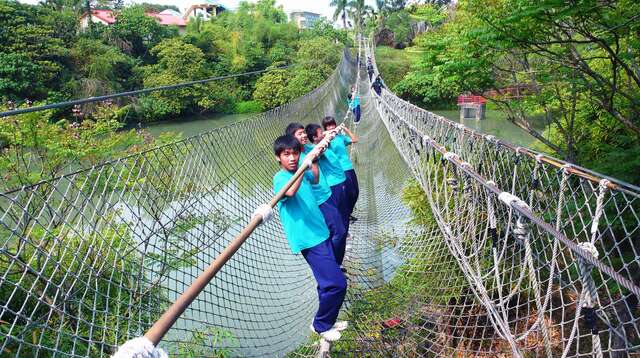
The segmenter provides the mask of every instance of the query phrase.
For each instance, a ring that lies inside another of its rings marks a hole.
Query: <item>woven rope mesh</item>
[[[345,260],[349,287],[342,315],[351,325],[330,349],[329,355],[376,356],[510,356],[514,355],[581,356],[627,356],[640,350],[638,296],[640,276],[640,198],[639,189],[593,173],[581,174],[462,127],[405,102],[385,90],[381,98],[374,95],[365,76],[358,78],[364,119],[354,129],[361,140],[351,150],[361,189]],[[335,73],[319,88],[290,104],[242,122],[126,158],[0,195],[0,351],[6,356],[108,356],[125,340],[141,335],[247,223],[254,209],[272,197],[271,180],[277,166],[271,151],[272,142],[290,121],[317,122],[326,114],[344,117],[346,92],[356,80],[355,60],[346,53]],[[180,318],[159,345],[173,356],[317,356],[320,352],[319,336],[311,336],[308,327],[317,307],[315,282],[301,255],[291,255],[277,217],[258,228]],[[426,221],[417,222],[401,198],[411,192],[423,199]],[[506,205],[492,188],[512,193],[523,201]]]

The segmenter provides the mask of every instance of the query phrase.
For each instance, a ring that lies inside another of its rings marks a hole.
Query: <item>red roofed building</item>
[[[172,10],[166,10],[159,13],[146,13],[147,16],[156,18],[161,25],[168,26],[177,26],[181,34],[185,31],[187,23],[185,19],[180,16],[180,14]],[[99,23],[107,26],[116,22],[115,13],[111,10],[92,10],[91,21],[94,23]],[[80,18],[80,26],[83,31],[88,27],[88,17],[86,13]]]
[[[116,20],[112,10],[92,10],[91,19],[92,23],[99,23],[107,26],[113,24]],[[87,13],[82,15],[80,21],[80,25],[81,29],[86,29],[88,26],[88,18]]]
[[[151,16],[157,18],[160,24],[169,26],[170,25],[174,25],[180,27],[185,27],[187,24],[186,20],[179,16],[174,15],[172,10],[165,10],[159,13],[146,13],[146,15]]]

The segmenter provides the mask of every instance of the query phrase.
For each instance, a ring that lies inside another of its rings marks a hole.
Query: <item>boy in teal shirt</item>
[[[349,217],[350,221],[355,221],[357,220],[352,214],[359,195],[359,186],[358,181],[347,147],[352,144],[358,142],[358,137],[347,128],[345,126],[343,131],[347,134],[340,134],[335,137],[331,143],[331,148],[338,157],[346,176],[346,196],[349,203],[348,208]],[[330,131],[336,129],[336,122],[333,116],[328,116],[322,119],[322,126],[325,131]]]
[[[332,197],[335,201],[335,205],[339,210],[345,230],[344,236],[332,240],[337,261],[341,265],[344,258],[349,226],[349,202],[346,193],[346,176],[343,170],[338,157],[333,150],[333,140],[330,145],[319,158],[319,166],[323,174],[326,173],[328,182],[332,191]],[[324,137],[324,133],[321,127],[316,124],[308,124],[305,129],[307,136],[311,142],[317,144],[321,142]]]
[[[317,282],[317,289],[319,300],[319,307],[312,324],[311,329],[322,336],[326,341],[335,341],[341,337],[340,331],[346,328],[347,322],[336,322],[340,308],[344,300],[347,285],[345,277],[336,261],[331,242],[329,238],[329,232],[312,191],[311,185],[318,182],[318,165],[313,163],[310,170],[306,170],[291,186],[285,193],[284,197],[278,204],[282,226],[293,253],[301,253],[309,265]],[[277,138],[274,144],[274,151],[281,168],[274,176],[273,180],[274,190],[277,193],[288,183],[298,168],[301,149],[301,144],[296,138],[290,135],[285,135]],[[307,154],[307,160],[315,160],[321,149],[317,149]]]
[[[335,194],[328,181],[333,179],[328,172],[323,171],[324,160],[325,161],[324,155],[332,155],[326,152],[319,156],[319,174],[318,183],[312,185],[312,190],[316,199],[316,201],[329,229],[329,238],[334,245],[334,254],[336,254],[336,261],[340,264],[342,263],[343,251],[339,249],[340,245],[336,246],[335,243],[346,242],[347,230],[345,227],[344,217],[337,204],[340,199],[336,199],[340,193]],[[294,136],[303,146],[300,161],[305,155],[313,150],[313,146],[308,143],[308,139],[305,128],[302,124],[293,122],[289,124],[286,129],[286,133]],[[325,170],[329,169],[325,167]]]

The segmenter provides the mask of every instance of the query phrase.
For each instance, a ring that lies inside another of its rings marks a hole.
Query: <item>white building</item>
[[[295,23],[298,28],[302,29],[306,29],[311,28],[316,21],[320,20],[320,14],[315,13],[307,11],[294,11],[290,13],[290,17],[291,21]]]
[[[184,13],[184,19],[188,21],[189,19],[194,18],[201,18],[206,21],[216,16],[226,9],[226,6],[222,5],[219,1],[209,0],[203,0],[189,6]]]

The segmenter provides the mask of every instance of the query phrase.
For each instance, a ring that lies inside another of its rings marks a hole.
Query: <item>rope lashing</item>
[[[594,350],[599,348],[600,344],[598,334],[596,309],[594,306],[593,298],[596,291],[594,283],[591,274],[593,266],[581,259],[578,260],[582,281],[586,289],[584,305],[581,307],[584,312],[584,317],[585,323],[589,328],[594,339],[598,339],[597,346],[594,346]],[[583,242],[578,245],[581,248],[597,259],[599,255],[598,251],[594,244],[590,242]],[[599,356],[603,353],[600,351]]]
[[[508,192],[502,192],[498,195],[498,199],[507,205],[507,206],[512,207],[515,205],[520,207],[523,208],[529,209],[529,205],[518,197]]]

